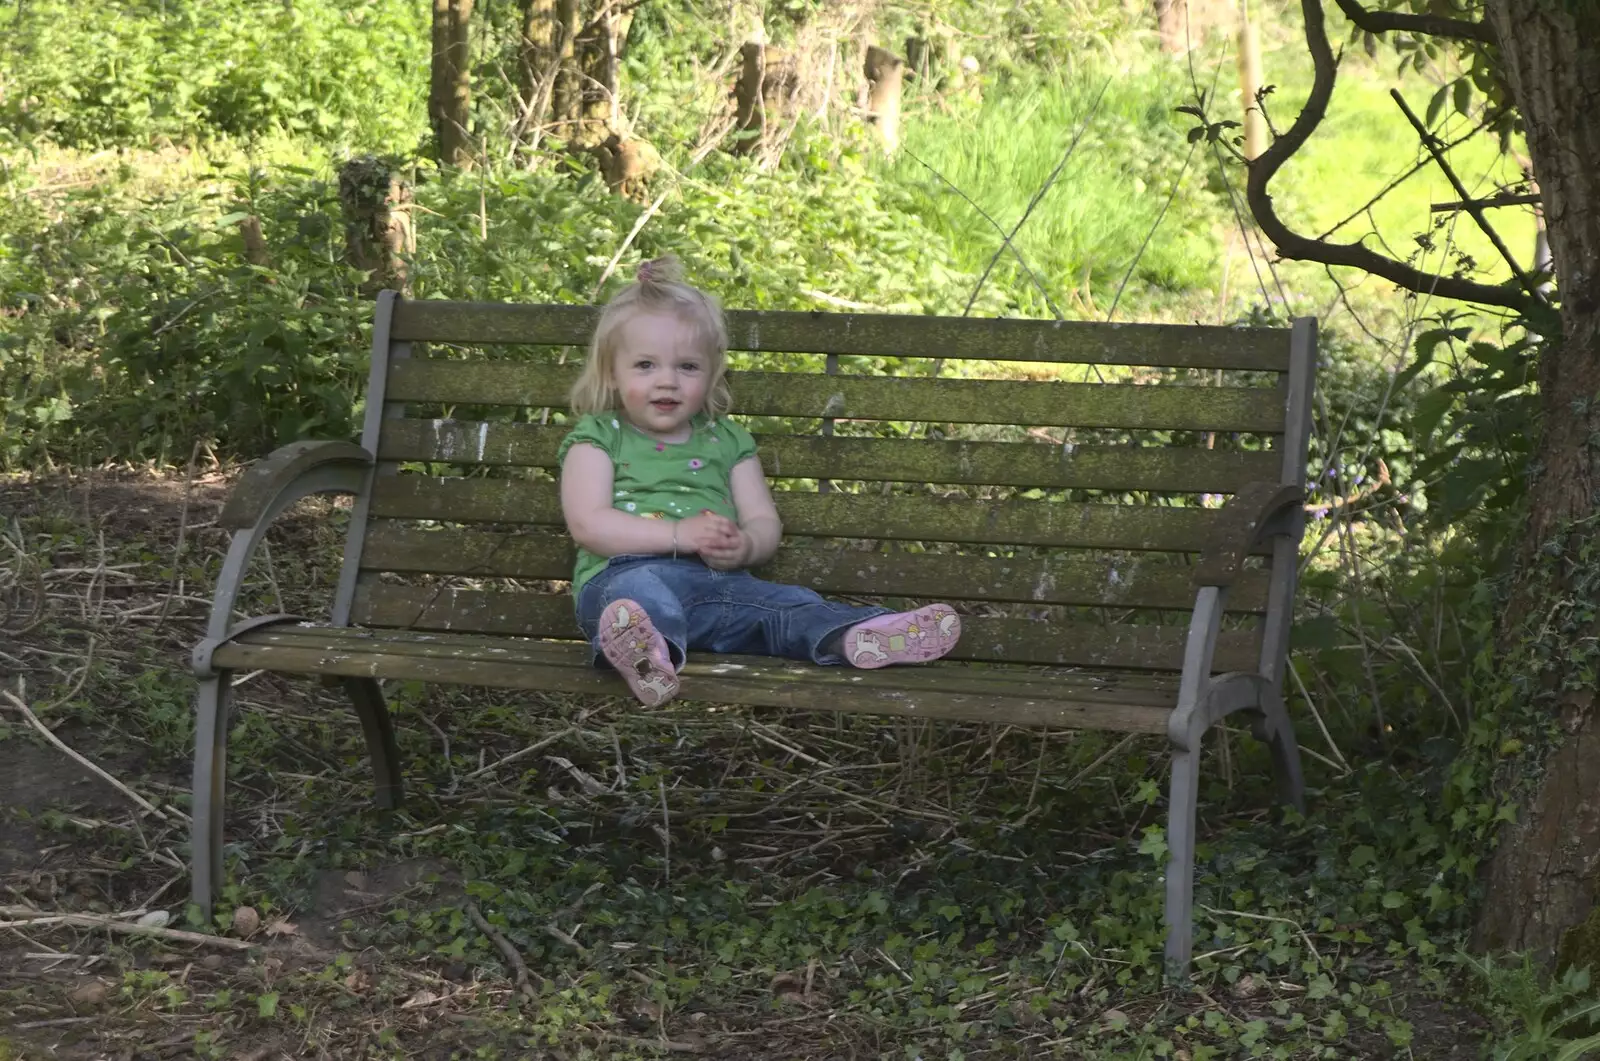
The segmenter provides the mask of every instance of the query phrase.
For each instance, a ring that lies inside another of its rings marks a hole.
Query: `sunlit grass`
[[[1294,313],[1343,314],[1337,289],[1320,265],[1276,262],[1276,282],[1264,263],[1246,260],[1225,178],[1243,210],[1244,170],[1230,159],[1224,166],[1203,146],[1183,169],[1191,117],[1174,109],[1192,101],[1196,83],[1207,90],[1211,120],[1239,119],[1241,108],[1232,39],[1215,36],[1191,57],[1172,60],[1129,42],[1117,69],[1089,64],[1032,86],[990,90],[980,106],[936,105],[923,99],[907,105],[904,153],[881,171],[906,189],[909,207],[950,242],[956,261],[979,272],[1002,243],[980,208],[1007,230],[1017,223],[1091,109],[1102,84],[1106,92],[1071,160],[1014,241],[1062,314],[1070,318],[1104,318],[1130,263],[1138,260],[1117,312],[1118,319],[1228,320],[1264,303],[1278,304],[1281,282]],[[1414,72],[1400,78],[1394,53],[1382,49],[1375,58],[1346,54],[1328,114],[1307,144],[1280,170],[1270,187],[1281,218],[1303,234],[1368,245],[1429,270],[1450,273],[1471,264],[1475,279],[1497,283],[1510,275],[1498,252],[1465,214],[1436,214],[1429,205],[1458,198],[1444,174],[1431,160],[1368,208],[1367,202],[1426,155],[1389,92],[1397,86],[1420,115],[1441,82]],[[1297,9],[1272,12],[1263,26],[1265,83],[1277,86],[1267,105],[1279,131],[1291,124],[1309,92],[1313,74]],[[1451,150],[1448,160],[1472,194],[1482,196],[1517,178],[1518,168],[1491,137],[1479,136]],[[1387,282],[1342,269],[1351,305],[1372,325],[1398,335],[1416,309]],[[1021,314],[1049,316],[1051,308],[1009,254],[1002,256],[991,281],[1011,293]],[[1490,219],[1524,268],[1531,264],[1534,224],[1527,209],[1492,210]],[[1471,128],[1466,117],[1449,116],[1438,131],[1450,140]],[[1416,239],[1442,218],[1430,252],[1420,255]],[[1141,254],[1140,249],[1176,181],[1173,203]],[[1335,16],[1328,29],[1335,42],[1344,40],[1346,27]],[[930,166],[974,201],[976,208],[929,171]]]

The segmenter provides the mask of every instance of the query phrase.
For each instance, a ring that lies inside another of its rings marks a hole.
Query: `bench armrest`
[[[196,673],[205,678],[211,674],[210,657],[217,647],[240,631],[266,620],[248,620],[236,626],[233,619],[235,604],[251,561],[275,518],[300,499],[317,494],[361,494],[376,460],[364,448],[345,441],[302,441],[283,446],[244,471],[219,514],[219,525],[233,534],[229,551],[217,579],[205,638],[195,648],[192,659]]]
[[[247,530],[275,516],[274,502],[309,472],[325,469],[324,479],[342,480],[336,469],[349,472],[346,482],[329,482],[327,492],[356,492],[365,473],[373,462],[373,457],[358,445],[340,441],[300,441],[280,447],[265,458],[248,467],[233,488],[219,516],[218,524],[229,531]],[[350,490],[339,489],[346,485],[353,486]]]
[[[1300,486],[1266,482],[1253,482],[1238,491],[1221,509],[1211,539],[1202,551],[1191,581],[1197,586],[1229,587],[1238,578],[1246,556],[1265,539],[1280,534],[1298,534],[1303,521],[1304,489]]]

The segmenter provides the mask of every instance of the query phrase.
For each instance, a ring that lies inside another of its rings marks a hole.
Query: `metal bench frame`
[[[1195,824],[1202,737],[1215,723],[1236,712],[1249,713],[1253,732],[1269,749],[1282,801],[1303,810],[1304,794],[1297,746],[1283,694],[1300,541],[1315,364],[1316,321],[1302,317],[1288,330],[1289,366],[1282,389],[1285,404],[1281,472],[1276,482],[1253,482],[1234,494],[1219,513],[1212,538],[1193,568],[1194,599],[1174,706],[1164,725],[1172,757],[1167,839],[1170,853],[1166,881],[1166,967],[1169,978],[1184,977],[1191,957]],[[344,562],[331,614],[331,627],[349,627],[375,482],[393,469],[376,457],[383,420],[398,414],[384,393],[394,359],[409,356],[410,343],[390,341],[398,298],[384,291],[377,304],[363,442],[299,442],[285,446],[245,470],[230,494],[218,523],[233,534],[204,637],[193,650],[192,664],[199,681],[193,785],[193,900],[208,913],[223,875],[223,831],[226,748],[232,673],[241,664],[217,658],[266,631],[299,621],[298,616],[266,615],[235,622],[235,606],[251,561],[273,522],[290,506],[311,495],[349,495],[355,498]],[[291,668],[344,686],[363,728],[375,777],[377,806],[390,809],[400,802],[402,785],[393,724],[380,688],[381,670],[312,660]],[[1249,554],[1270,543],[1270,578],[1257,668],[1212,673],[1225,605]],[[730,318],[812,318],[824,328],[849,328],[850,321],[838,314],[731,314]],[[1057,322],[1002,322],[1051,329]],[[489,319],[510,307],[482,306]],[[963,717],[954,709],[939,717]]]

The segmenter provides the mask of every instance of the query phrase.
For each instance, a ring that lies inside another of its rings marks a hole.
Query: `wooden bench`
[[[1300,537],[1316,347],[1315,320],[1301,318],[1288,330],[737,311],[728,313],[734,351],[758,351],[793,371],[735,371],[735,409],[757,433],[785,526],[787,543],[762,574],[857,600],[951,600],[963,613],[965,635],[951,660],[924,667],[861,671],[755,658],[695,657],[683,672],[683,698],[730,704],[1167,735],[1172,751],[1166,892],[1168,974],[1183,975],[1190,957],[1194,827],[1202,735],[1223,716],[1244,710],[1268,746],[1284,800],[1303,801],[1297,748],[1282,696]],[[385,291],[377,303],[363,442],[298,442],[245,470],[220,516],[234,536],[193,666],[200,679],[194,780],[193,899],[207,911],[221,877],[229,675],[249,668],[320,676],[347,689],[363,726],[383,808],[400,800],[399,758],[379,681],[399,679],[625,696],[620,678],[587,666],[566,590],[573,557],[559,509],[554,466],[565,398],[598,312],[592,307],[407,301]],[[235,622],[233,609],[251,558],[273,520],[295,501],[318,492],[354,495],[343,567],[328,619],[271,615]],[[1044,379],[942,378],[933,361],[975,373],[1001,362]]]

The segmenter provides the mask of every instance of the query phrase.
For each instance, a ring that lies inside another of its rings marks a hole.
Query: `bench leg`
[[[216,891],[223,878],[223,827],[225,807],[226,749],[233,672],[224,670],[201,680],[196,701],[196,737],[192,791],[191,863],[192,881],[191,898],[209,923]]]
[[[403,794],[400,759],[391,717],[377,679],[346,676],[343,683],[362,725],[373,769],[375,782],[375,802],[380,809],[390,810],[400,806]]]
[[[1255,736],[1267,745],[1272,762],[1281,802],[1294,807],[1301,812],[1305,811],[1304,786],[1297,741],[1283,699],[1274,692],[1269,690],[1263,693],[1261,712],[1253,727]]]
[[[1166,877],[1165,921],[1167,928],[1165,955],[1165,973],[1168,984],[1180,984],[1186,979],[1192,954],[1193,920],[1192,915],[1196,812],[1200,758],[1199,741],[1197,737],[1191,750],[1173,749],[1167,836],[1169,855]]]

